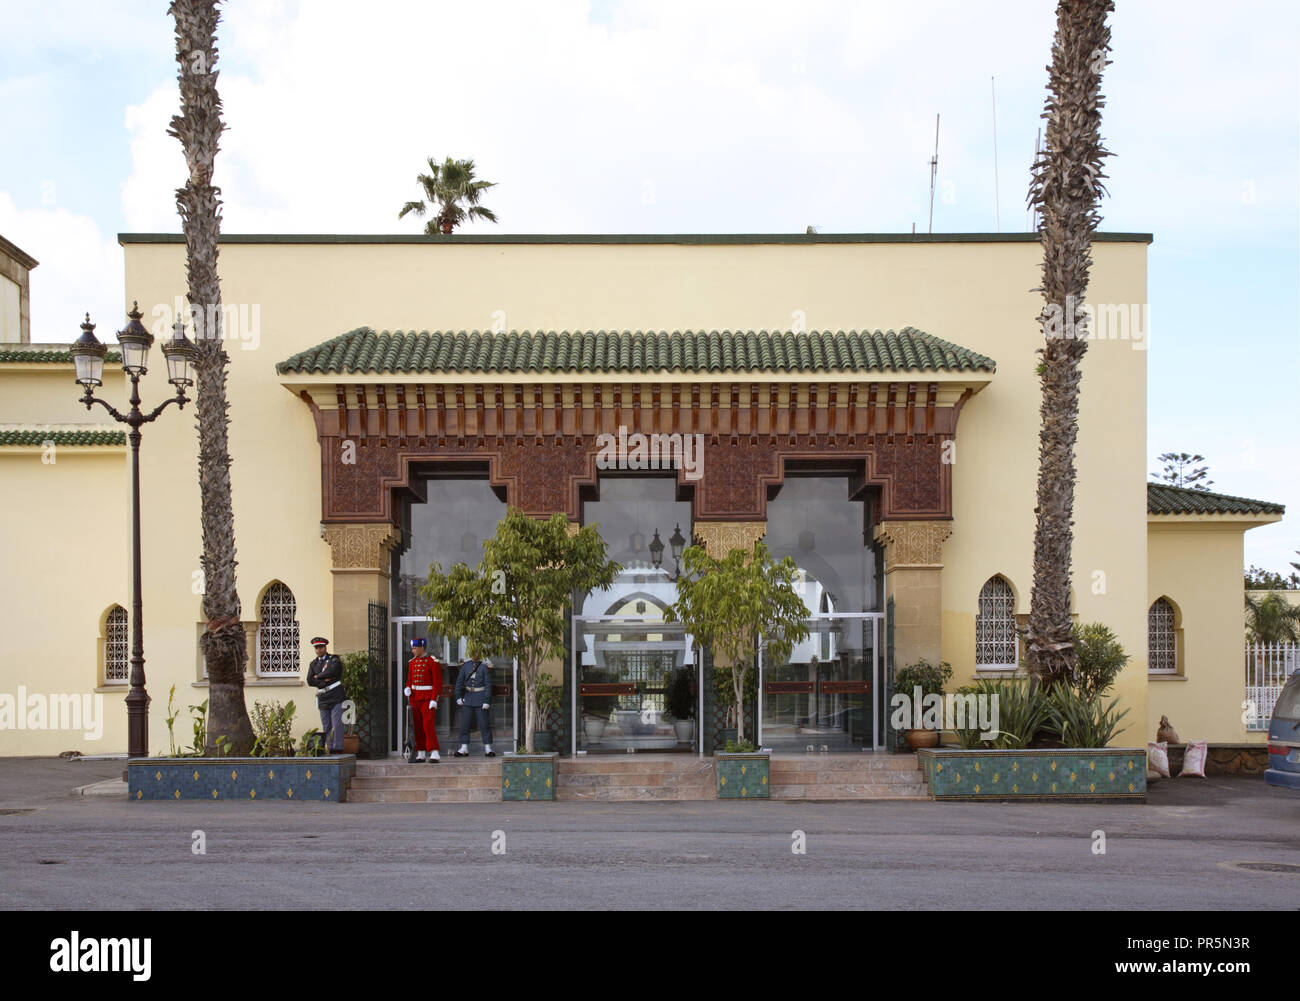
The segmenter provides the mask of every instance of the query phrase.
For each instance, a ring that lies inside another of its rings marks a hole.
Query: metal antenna
[[[936,126],[935,149],[934,155],[929,162],[931,170],[930,185],[930,198],[929,221],[928,232],[933,233],[933,209],[938,157],[939,125],[940,116],[936,113]]]
[[[996,116],[996,88],[995,77],[991,77],[992,97],[994,165],[995,181],[995,232],[1000,232],[1000,216],[998,170]]]

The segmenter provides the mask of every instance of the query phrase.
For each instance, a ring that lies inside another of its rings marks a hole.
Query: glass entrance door
[[[811,635],[781,663],[762,662],[760,677],[760,743],[778,753],[873,751],[882,747],[878,726],[881,667],[881,615],[864,613],[814,617],[806,621]]]
[[[574,617],[573,660],[575,707],[574,750],[590,753],[626,753],[630,751],[696,751],[699,745],[699,690],[693,647],[680,624],[608,616],[590,617]]]
[[[455,705],[454,688],[459,666],[467,657],[464,639],[450,638],[429,633],[429,620],[422,616],[404,616],[392,618],[395,655],[397,659],[396,682],[394,687],[396,722],[396,742],[399,750],[406,747],[410,724],[407,700],[403,694],[407,681],[407,665],[411,658],[410,640],[418,637],[426,639],[427,652],[442,664],[443,688],[436,713],[435,728],[445,757],[459,745],[460,715],[463,710]],[[492,728],[495,751],[514,749],[516,716],[514,704],[515,674],[513,660],[492,657]],[[475,726],[472,732],[469,748],[471,755],[482,753],[480,734]]]

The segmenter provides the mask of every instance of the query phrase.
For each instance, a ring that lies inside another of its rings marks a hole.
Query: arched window
[[[260,603],[257,636],[257,655],[258,675],[297,675],[300,670],[299,624],[296,618],[296,602],[290,589],[282,583],[274,582],[264,593]]]
[[[1160,597],[1150,606],[1148,614],[1148,664],[1149,674],[1177,674],[1177,650],[1175,620],[1175,611],[1172,604],[1166,598]]]
[[[104,684],[126,684],[129,680],[128,650],[129,646],[128,617],[126,610],[118,605],[114,605],[107,614],[105,626],[104,659]]]
[[[984,670],[1015,670],[1018,664],[1018,648],[1015,613],[1015,596],[1008,582],[1000,576],[994,576],[985,583],[979,595],[976,619],[976,668]]]

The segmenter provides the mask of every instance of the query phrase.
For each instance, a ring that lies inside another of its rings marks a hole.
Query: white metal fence
[[[1245,698],[1248,704],[1246,721],[1248,730],[1267,730],[1280,691],[1287,678],[1300,667],[1300,645],[1291,643],[1247,643],[1245,649]]]

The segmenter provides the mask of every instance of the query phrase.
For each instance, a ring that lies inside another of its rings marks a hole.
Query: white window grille
[[[996,575],[987,581],[980,592],[976,620],[976,669],[994,669],[1015,670],[1018,664],[1018,639],[1016,629],[1014,593],[1006,580]]]
[[[1148,618],[1148,654],[1149,674],[1177,674],[1175,619],[1174,609],[1169,601],[1162,597],[1156,600],[1149,609]]]
[[[257,641],[257,659],[259,675],[296,675],[300,672],[299,624],[296,618],[296,603],[290,588],[278,582],[267,589],[261,601]]]
[[[120,606],[114,606],[107,615],[106,630],[104,674],[105,683],[127,683],[129,679],[128,658],[129,637],[127,611]]]

